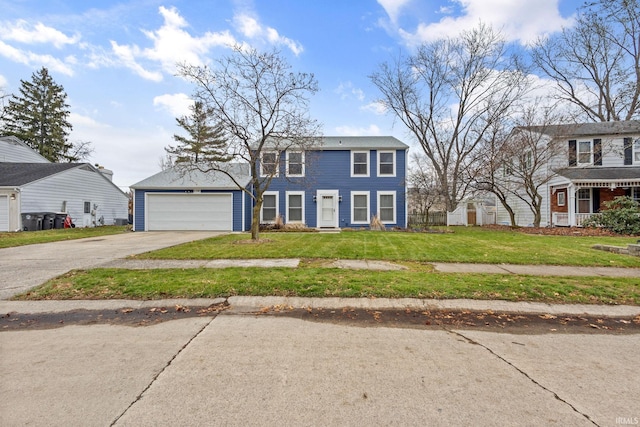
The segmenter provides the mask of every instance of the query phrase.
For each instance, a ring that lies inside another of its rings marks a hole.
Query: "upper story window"
[[[396,176],[395,151],[378,151],[378,176]]]
[[[569,140],[569,166],[584,166],[588,165],[601,166],[603,161],[602,150],[602,139],[594,139],[592,140],[581,141],[573,140]]]
[[[261,167],[261,175],[264,176],[271,176],[269,175],[278,176],[278,152],[273,151],[262,152],[260,165]]]
[[[369,151],[351,151],[351,177],[369,177]]]
[[[287,167],[286,172],[287,176],[304,176],[304,152],[291,152],[287,151],[287,156],[286,161]]]
[[[591,164],[593,161],[593,157],[592,141],[578,141],[578,154],[577,158],[578,160],[578,164]]]
[[[640,138],[639,138],[634,141],[633,146],[633,164],[640,165]]]

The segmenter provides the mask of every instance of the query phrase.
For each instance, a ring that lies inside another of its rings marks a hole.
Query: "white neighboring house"
[[[612,200],[619,196],[630,196],[640,203],[640,121],[623,121],[532,127],[527,129],[532,132],[539,131],[542,137],[539,143],[554,144],[557,149],[548,151],[554,154],[540,171],[547,181],[541,192],[543,197],[541,215],[541,226],[581,226],[584,220],[600,210],[604,202]],[[527,205],[512,196],[509,201],[515,212],[518,226],[531,226],[533,222],[533,215]],[[510,224],[508,214],[501,204],[497,203],[497,223],[502,224]]]
[[[23,224],[23,214],[58,213],[60,218],[69,215],[76,226],[83,227],[114,224],[117,220],[126,221],[128,214],[128,196],[111,181],[111,172],[93,166],[87,163],[51,163],[20,141],[13,137],[0,137],[0,231],[21,231],[27,224]],[[42,227],[50,228],[50,222],[45,227],[43,218]]]

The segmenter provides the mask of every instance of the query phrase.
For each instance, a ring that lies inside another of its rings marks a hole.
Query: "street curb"
[[[460,310],[539,314],[600,316],[609,317],[633,317],[640,316],[640,306],[615,305],[563,304],[551,304],[535,302],[516,302],[496,300],[481,300],[459,299],[444,300],[407,298],[392,299],[388,298],[322,298],[233,296],[228,298],[197,299],[131,300],[88,300],[42,301],[0,301],[0,314],[15,313],[29,313],[29,314],[66,312],[76,310],[119,310],[127,308],[176,307],[206,307],[211,305],[228,303],[230,308],[223,313],[232,314],[252,314],[266,308],[277,307],[287,309],[312,308],[332,309],[355,308],[373,310]]]

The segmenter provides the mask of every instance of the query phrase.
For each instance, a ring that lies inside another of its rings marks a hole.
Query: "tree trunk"
[[[261,203],[257,202],[253,209],[252,221],[251,226],[251,240],[258,240],[260,231],[259,229],[260,223],[260,219]]]

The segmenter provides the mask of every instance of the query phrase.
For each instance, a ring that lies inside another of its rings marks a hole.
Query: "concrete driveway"
[[[5,299],[39,285],[50,279],[73,269],[78,269],[94,267],[128,256],[223,234],[222,232],[208,232],[178,231],[176,232],[134,232],[98,237],[0,249],[0,299]]]

